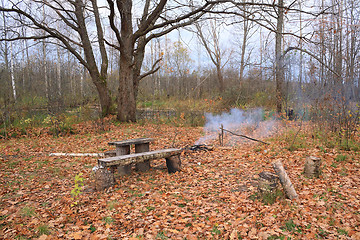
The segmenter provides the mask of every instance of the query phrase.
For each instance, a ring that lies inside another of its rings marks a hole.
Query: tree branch
[[[315,59],[324,66],[330,71],[338,77],[342,77],[340,75],[331,68],[319,58],[317,56],[310,52],[304,49],[297,47],[288,47],[284,52],[281,57],[282,58],[289,52],[293,50],[297,50],[305,53],[309,55]]]
[[[159,66],[155,68],[155,66],[163,59],[161,58],[157,60],[153,65],[151,70],[141,75],[140,74],[139,80],[140,80],[156,72],[160,69],[160,66]]]

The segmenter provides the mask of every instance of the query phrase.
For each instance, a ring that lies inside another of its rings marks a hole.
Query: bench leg
[[[166,163],[168,171],[168,173],[174,173],[181,170],[181,162],[180,155],[177,155],[173,156],[166,158]]]
[[[150,168],[150,162],[151,161],[147,160],[146,161],[138,163],[136,163],[136,167],[135,165],[137,171],[144,172],[148,171]]]
[[[117,173],[121,176],[129,175],[131,174],[132,166],[131,164],[123,166],[118,166],[117,169]]]
[[[135,168],[137,171],[144,172],[148,171],[150,168],[150,161],[148,160],[143,162],[137,163],[135,164]],[[149,143],[145,143],[143,144],[135,144],[135,153],[148,152],[150,148],[149,147]]]
[[[97,170],[95,174],[95,187],[96,191],[101,191],[113,186],[115,183],[114,179],[114,175],[112,171],[110,169],[110,171],[104,168],[101,168]]]

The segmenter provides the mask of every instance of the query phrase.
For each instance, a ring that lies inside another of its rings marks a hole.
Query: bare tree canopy
[[[108,16],[108,22],[116,38],[115,42],[105,37],[102,24],[105,20],[101,18],[99,7],[96,0],[87,1],[76,0],[74,1],[22,1],[9,3],[10,6],[0,6],[0,11],[7,14],[9,19],[13,19],[14,25],[6,27],[11,30],[11,34],[1,40],[13,41],[23,39],[57,39],[53,44],[60,42],[61,46],[73,54],[81,64],[86,67],[98,92],[102,109],[103,116],[110,114],[111,99],[107,85],[108,56],[105,42],[120,52],[119,71],[119,89],[117,99],[118,109],[117,113],[119,121],[136,121],[136,97],[140,80],[158,70],[157,61],[149,72],[141,74],[141,70],[146,46],[152,39],[160,37],[176,29],[189,25],[203,16],[205,11],[210,9],[214,4],[206,3],[180,2],[163,0],[156,2],[146,1],[137,3],[136,10],[142,5],[143,10],[140,18],[133,18],[135,8],[132,1],[116,1],[108,0],[106,8],[102,9]],[[29,30],[24,36],[18,28],[25,25]],[[42,15],[33,9],[44,9]],[[100,52],[100,59],[95,57]]]
[[[98,8],[96,1],[84,2],[80,0],[74,1],[22,1],[7,3],[11,6],[4,6],[0,7],[0,11],[8,14],[8,18],[13,20],[13,25],[8,27],[11,32],[6,39],[1,39],[10,41],[24,39],[32,39],[36,40],[43,39],[57,39],[58,41],[49,40],[54,44],[59,44],[68,51],[75,56],[78,61],[87,69],[98,92],[103,116],[110,114],[111,100],[110,93],[107,86],[107,74],[108,62],[107,53],[105,48],[104,37]],[[97,48],[102,56],[99,65],[96,58]],[[23,32],[18,29],[23,26],[27,26],[27,31]],[[94,24],[89,26],[89,21]],[[95,42],[93,37],[95,36]]]

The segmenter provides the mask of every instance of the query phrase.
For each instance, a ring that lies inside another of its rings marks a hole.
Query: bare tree
[[[141,79],[159,70],[158,59],[154,64],[151,70],[145,73],[141,73],[142,66],[145,52],[145,47],[152,39],[161,37],[174,30],[191,24],[204,15],[204,11],[209,11],[214,4],[207,3],[196,6],[191,2],[184,2],[161,0],[154,2],[146,0],[142,6],[142,15],[135,23],[133,16],[133,4],[132,0],[107,0],[108,6],[110,10],[109,18],[111,27],[115,34],[117,42],[109,44],[120,51],[119,74],[118,107],[117,116],[120,121],[136,121],[136,101],[139,83]],[[117,13],[120,21],[118,25]]]
[[[213,64],[215,65],[218,84],[219,90],[221,93],[225,91],[225,86],[223,73],[223,69],[232,55],[231,52],[228,55],[228,59],[225,59],[225,62],[223,62],[224,55],[226,55],[226,51],[223,50],[220,45],[220,39],[221,29],[215,17],[210,19],[205,23],[211,25],[208,27],[204,26],[205,24],[202,25],[198,22],[194,24],[196,29],[196,33],[200,42],[204,47]]]
[[[98,92],[103,117],[110,113],[111,103],[110,93],[107,84],[107,74],[108,62],[103,31],[101,23],[99,11],[96,0],[92,0],[90,5],[89,1],[77,0],[73,1],[67,0],[60,2],[55,0],[47,1],[32,1],[28,3],[23,1],[15,2],[8,2],[9,6],[0,7],[0,11],[17,22],[11,27],[13,33],[13,37],[7,37],[0,40],[11,41],[26,39],[56,39],[50,43],[57,44],[60,42],[60,46],[72,53],[81,64],[87,69]],[[96,40],[94,44],[91,34],[91,26],[89,26],[90,19],[95,22],[96,36]],[[25,35],[17,29],[17,26],[28,26],[31,35]],[[44,9],[44,16],[39,16],[31,10],[35,8],[40,9]],[[97,66],[96,53],[96,48],[98,48],[101,56],[100,67]],[[57,28],[59,21],[67,27]],[[81,51],[85,52],[83,58]]]

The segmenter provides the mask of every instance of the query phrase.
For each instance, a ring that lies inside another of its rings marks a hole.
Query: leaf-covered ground
[[[97,126],[92,123],[85,123],[75,126],[77,133],[73,135],[56,137],[46,134],[46,129],[38,129],[27,137],[0,141],[0,238],[5,239],[189,239],[291,239],[360,239],[360,205],[359,152],[344,152],[337,149],[318,146],[314,139],[301,132],[298,137],[307,147],[298,147],[293,152],[286,149],[293,138],[285,133],[280,137],[265,139],[270,145],[246,142],[230,147],[220,147],[215,144],[214,151],[187,151],[182,154],[182,171],[174,174],[168,174],[162,159],[152,162],[152,169],[145,173],[134,172],[129,176],[124,176],[117,179],[116,186],[104,192],[93,192],[91,188],[93,179],[92,169],[97,163],[97,157],[49,157],[48,153],[55,152],[97,153],[112,149],[106,144],[111,141],[142,137],[151,137],[157,140],[150,145],[152,150],[173,147],[183,147],[194,144],[197,139],[202,136],[202,128],[176,127],[165,125],[143,124],[131,124],[115,125],[109,122],[103,132],[96,130]],[[279,158],[283,162],[299,196],[297,200],[290,201],[280,194],[274,204],[264,204],[264,198],[258,196],[255,181],[261,171],[273,171],[271,163]],[[308,179],[303,174],[305,159],[308,155],[321,157],[322,161],[322,176],[318,179]],[[84,187],[76,200],[72,198],[71,191],[75,186],[75,176],[80,173],[84,179]],[[292,127],[283,123],[282,128]],[[298,126],[293,126],[296,132]]]

